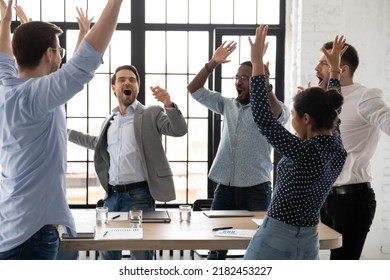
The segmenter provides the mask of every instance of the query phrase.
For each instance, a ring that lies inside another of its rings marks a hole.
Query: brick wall
[[[327,41],[333,40],[336,35],[345,35],[348,42],[355,46],[359,52],[361,63],[355,74],[355,81],[371,87],[383,89],[388,105],[390,102],[390,0],[330,0],[326,1],[316,0],[287,0],[286,60],[286,103],[291,99],[291,94],[295,93],[296,85],[306,85],[310,81],[313,86],[317,84],[314,68],[321,54],[319,50],[322,44]],[[378,204],[375,218],[362,255],[362,259],[390,259],[390,137],[384,134],[372,161],[373,186],[375,190]]]

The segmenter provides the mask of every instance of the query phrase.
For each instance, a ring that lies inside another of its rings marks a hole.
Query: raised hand
[[[12,5],[13,1],[12,0],[8,0],[8,5],[3,1],[5,0],[0,0],[0,11],[1,15],[0,28],[0,52],[2,52],[6,53],[11,56],[13,56],[13,54],[11,44],[11,31],[12,9]]]
[[[236,48],[237,43],[233,41],[232,41],[226,45],[227,41],[224,41],[215,51],[213,55],[211,60],[212,60],[217,64],[221,64],[226,63],[231,61],[226,59],[230,56],[230,55]]]
[[[268,26],[263,24],[256,28],[256,33],[254,43],[250,37],[248,37],[251,48],[251,60],[253,67],[253,75],[264,75],[265,73],[264,68],[263,57],[265,54],[268,47],[268,43],[265,43],[265,39],[267,35],[268,30]]]
[[[92,21],[95,18],[93,17],[89,19],[88,18],[88,10],[86,9],[84,14],[84,12],[82,8],[80,8],[76,7],[77,13],[78,13],[78,17],[76,17],[78,22],[79,28],[80,33],[85,34],[83,35],[87,34],[90,29]]]
[[[345,44],[346,40],[344,36],[341,36],[337,35],[334,40],[332,49],[330,50],[326,50],[323,46],[321,49],[325,56],[329,65],[330,65],[331,69],[334,68],[339,69],[340,65],[341,57],[345,51],[348,47],[349,46],[345,46]]]
[[[1,21],[7,22],[11,22],[12,16],[12,11],[11,9],[13,1],[11,0],[8,1],[8,5],[6,4],[4,0],[0,0],[1,19]]]
[[[22,25],[23,24],[29,22],[33,21],[32,20],[32,18],[28,18],[25,13],[21,6],[17,4],[15,4],[14,8],[17,16],[18,16],[19,19]]]
[[[170,96],[166,89],[162,88],[158,86],[154,87],[151,86],[150,88],[152,92],[155,99],[163,103],[165,107],[172,107],[173,105],[171,101]]]

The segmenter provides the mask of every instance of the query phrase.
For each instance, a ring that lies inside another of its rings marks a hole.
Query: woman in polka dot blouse
[[[332,50],[322,49],[331,67],[331,77],[327,91],[317,87],[309,88],[300,92],[295,96],[292,112],[292,125],[297,135],[293,135],[286,129],[273,117],[268,100],[268,94],[264,69],[263,56],[267,47],[265,40],[268,27],[262,24],[256,30],[256,37],[254,42],[249,38],[251,49],[251,59],[253,66],[251,82],[251,105],[254,119],[261,132],[271,144],[283,157],[278,164],[275,191],[263,223],[249,244],[244,259],[319,259],[319,241],[317,227],[319,220],[320,209],[332,185],[340,173],[347,155],[338,132],[338,114],[344,98],[339,92],[340,84],[340,58],[345,49],[345,38],[337,36]]]

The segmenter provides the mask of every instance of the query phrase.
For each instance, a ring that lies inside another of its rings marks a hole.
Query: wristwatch
[[[273,89],[273,85],[270,83],[268,83],[267,86],[267,92],[270,93],[271,93]]]

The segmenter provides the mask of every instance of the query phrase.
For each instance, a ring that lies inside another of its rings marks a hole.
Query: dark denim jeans
[[[106,198],[104,202],[104,206],[108,207],[109,212],[126,212],[133,209],[148,210],[155,210],[155,200],[151,196],[148,187],[140,187],[127,192],[113,192]],[[130,251],[131,259],[136,260],[152,260],[154,254],[153,250],[148,250],[146,251]],[[101,251],[103,259],[108,260],[118,260],[122,258],[122,251]]]
[[[46,225],[38,231],[26,241],[20,245],[8,251],[4,252],[0,252],[0,259],[5,260],[52,260],[56,259],[59,248],[60,243],[59,234],[56,226],[52,225]]]
[[[253,186],[247,187],[239,187],[227,186],[219,184],[215,190],[214,195],[213,202],[211,208],[213,210],[238,210],[261,211],[266,211],[268,207],[271,200],[272,191],[270,182],[266,182],[261,184]],[[207,259],[212,260],[222,260],[226,259],[227,250],[219,250],[217,251],[210,251]]]
[[[365,241],[375,215],[376,207],[376,203],[375,194],[373,189],[368,190],[363,190],[352,194],[330,195],[327,198],[324,205],[321,210],[321,221],[325,224],[342,234],[343,244],[340,248],[331,250],[330,260],[359,260],[364,246]]]

